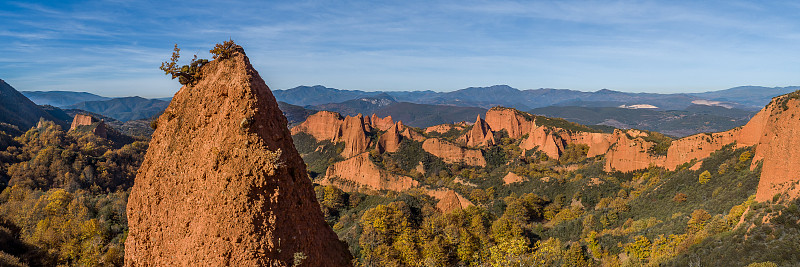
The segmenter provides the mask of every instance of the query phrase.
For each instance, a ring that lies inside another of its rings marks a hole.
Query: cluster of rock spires
[[[307,132],[319,140],[337,141],[336,137],[316,134],[327,131],[335,132],[342,136],[357,136],[352,145],[345,142],[346,150],[341,154],[346,160],[335,164],[329,168],[322,182],[332,184],[353,190],[363,187],[378,190],[403,190],[416,187],[417,183],[413,179],[381,170],[367,159],[366,152],[370,142],[366,133],[371,127],[386,131],[377,140],[378,153],[395,152],[404,137],[422,142],[423,149],[449,163],[462,163],[475,166],[485,166],[486,162],[479,148],[495,145],[495,132],[504,130],[511,139],[522,139],[519,147],[525,150],[538,149],[551,158],[559,159],[569,144],[582,144],[588,147],[588,157],[603,155],[605,159],[604,170],[627,172],[658,166],[672,171],[684,164],[696,161],[694,168],[698,168],[703,159],[727,145],[733,144],[738,147],[756,146],[752,168],[756,167],[758,161],[763,159],[763,169],[756,199],[762,201],[769,199],[776,193],[788,190],[790,181],[797,181],[800,168],[800,150],[791,148],[800,146],[800,138],[794,129],[800,129],[800,102],[796,97],[780,96],[752,118],[748,125],[725,132],[694,135],[672,141],[665,155],[658,155],[650,151],[658,144],[648,140],[649,133],[637,130],[616,130],[612,133],[590,132],[564,129],[537,123],[537,117],[511,108],[494,107],[486,113],[485,120],[478,117],[470,130],[457,138],[455,143],[438,138],[427,138],[417,130],[392,121],[390,117],[384,118],[357,116],[343,118],[336,113],[328,112],[311,116],[303,123],[293,128],[292,133]],[[432,126],[425,129],[425,133],[445,133],[452,130],[462,131],[471,125],[463,122],[456,124],[448,124]],[[510,172],[504,179],[506,184],[522,181],[522,177]],[[353,128],[343,127],[349,120],[360,122],[361,126]]]
[[[241,47],[237,47],[231,58],[213,60],[202,68],[202,77],[196,84],[182,87],[164,113],[157,119],[157,127],[129,198],[127,209],[129,230],[125,251],[125,265],[130,266],[293,266],[350,266],[352,258],[346,246],[325,222],[302,160],[293,145],[287,122],[270,90],[246,57]],[[355,151],[363,145],[355,143],[356,138],[335,133],[319,132],[349,143]],[[363,127],[363,121],[348,121],[345,127]]]

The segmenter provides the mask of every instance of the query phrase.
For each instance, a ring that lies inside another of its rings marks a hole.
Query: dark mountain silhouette
[[[17,133],[26,131],[32,127],[36,126],[40,118],[56,122],[63,127],[68,127],[68,122],[57,118],[46,111],[27,98],[7,83],[0,79],[0,124],[4,124],[0,129],[1,130],[18,132]]]

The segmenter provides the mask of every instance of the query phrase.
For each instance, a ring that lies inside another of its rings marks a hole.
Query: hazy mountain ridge
[[[755,112],[738,109],[729,109],[722,107],[699,105],[692,105],[683,110],[674,110],[634,109],[611,107],[552,106],[533,109],[529,113],[546,116],[562,118],[574,122],[587,125],[605,125],[623,129],[628,129],[632,128],[658,132],[672,136],[681,137],[704,132],[719,132],[743,125],[753,116]]]
[[[604,106],[613,104],[614,106],[625,105],[650,104],[665,110],[685,109],[698,100],[718,101],[732,106],[755,111],[767,104],[772,97],[791,91],[792,86],[769,90],[765,87],[738,87],[725,90],[688,94],[682,94],[630,93],[604,89],[593,92],[588,92],[566,89],[533,89],[521,90],[505,85],[497,85],[486,87],[471,87],[449,92],[419,91],[377,91],[369,92],[358,90],[346,90],[317,86],[301,86],[285,90],[275,90],[277,99],[291,104],[303,106],[342,102],[363,97],[369,97],[385,93],[399,101],[423,104],[438,104],[489,108],[495,106],[507,106],[524,110],[573,102],[583,102],[594,103]]]
[[[760,108],[769,103],[772,98],[776,96],[785,94],[800,90],[800,86],[773,87],[753,86],[740,86],[724,90],[689,94],[691,95],[715,101],[720,101],[733,102],[749,106],[752,108]]]

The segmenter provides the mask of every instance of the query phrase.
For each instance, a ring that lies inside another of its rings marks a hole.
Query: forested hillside
[[[128,194],[137,170],[148,146],[147,142],[135,142],[128,144],[115,144],[90,132],[72,131],[68,132],[52,122],[43,121],[40,125],[25,132],[22,136],[11,137],[0,131],[0,185],[3,189],[0,197],[0,265],[25,266],[54,266],[59,265],[82,266],[121,266],[123,262],[125,237],[127,230],[127,220],[125,210]]]

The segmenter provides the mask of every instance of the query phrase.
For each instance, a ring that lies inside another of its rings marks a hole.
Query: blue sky
[[[724,89],[741,85],[784,86],[800,84],[800,3],[772,1],[362,1],[252,1],[115,1],[2,1],[0,8],[0,77],[19,90],[56,90],[85,91],[107,96],[141,95],[147,97],[170,96],[180,88],[178,82],[163,75],[157,66],[168,57],[175,42],[181,47],[184,60],[194,54],[207,58],[213,44],[231,38],[244,47],[251,61],[272,89],[286,89],[301,85],[321,85],[343,89],[378,90],[425,90],[448,91],[474,86],[506,84],[519,89],[560,88],[593,91],[605,88],[633,92],[694,92]]]

